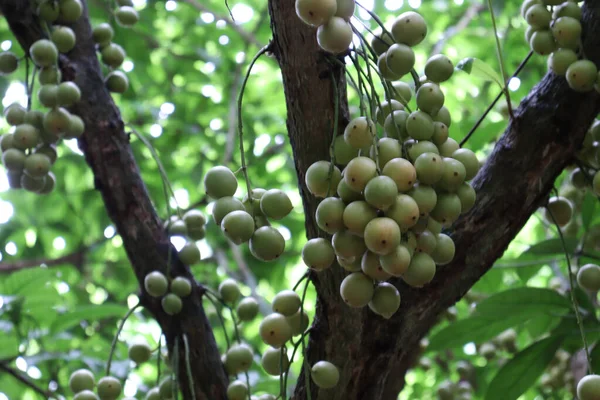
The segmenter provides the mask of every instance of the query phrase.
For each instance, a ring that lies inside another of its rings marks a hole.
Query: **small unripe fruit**
[[[364,191],[364,196],[367,203],[376,208],[384,211],[394,204],[398,193],[398,190],[395,181],[391,178],[382,174],[370,180],[367,184]]]
[[[239,320],[246,322],[251,321],[257,316],[259,309],[258,302],[254,298],[250,297],[245,297],[247,298],[242,299],[238,305],[236,310]]]
[[[84,390],[80,392],[79,392],[74,395],[73,400],[99,400],[99,398],[93,391],[89,390]]]
[[[458,195],[451,193],[440,193],[437,197],[437,202],[435,207],[429,215],[445,226],[449,226],[452,223],[457,220],[460,215],[462,208],[462,204]]]
[[[58,102],[57,97],[58,85],[52,84],[47,84],[41,86],[37,94],[39,102],[44,106],[50,108],[57,106]]]
[[[389,283],[385,282],[381,282],[375,289],[373,298],[369,303],[369,307],[372,311],[386,319],[390,319],[396,312],[399,308],[401,300],[399,292],[396,287]]]
[[[372,300],[374,292],[373,280],[362,272],[355,272],[345,277],[340,286],[340,294],[345,303],[351,307],[358,308],[364,307]]]
[[[235,304],[241,296],[240,288],[239,288],[238,284],[235,280],[228,278],[221,282],[218,288],[219,293],[223,301],[228,304]]]
[[[368,182],[377,175],[377,169],[374,161],[367,157],[360,156],[353,159],[346,167],[344,171],[344,179],[347,185],[353,190],[360,192],[364,190]]]
[[[24,123],[24,121],[27,111],[24,107],[17,103],[13,103],[4,109],[4,116],[8,124],[11,125],[16,126]]]
[[[425,112],[431,115],[436,115],[439,111],[443,105],[445,100],[445,96],[438,85],[434,83],[424,83],[418,90],[416,94],[416,99],[417,105],[420,110]]]
[[[171,292],[175,294],[179,297],[186,297],[190,295],[192,291],[192,285],[189,279],[180,276],[175,278],[171,283]]]
[[[445,265],[449,263],[453,260],[455,253],[455,245],[452,239],[447,235],[441,233],[436,235],[437,243],[434,251],[430,254],[432,258],[437,265]]]
[[[98,395],[101,400],[116,400],[120,394],[122,390],[122,386],[119,380],[111,376],[107,376],[102,378],[98,381],[97,390]]]
[[[573,213],[573,207],[571,203],[567,198],[558,196],[560,197],[551,197],[548,202],[546,209],[544,211],[544,215],[547,221],[551,223],[555,223],[562,227],[571,221]]]
[[[361,259],[361,269],[363,273],[375,281],[387,281],[392,276],[384,270],[381,265],[380,260],[378,255],[370,251],[366,251]]]
[[[469,211],[474,205],[476,201],[476,193],[473,187],[468,183],[464,183],[456,190],[456,194],[459,198],[461,205],[461,214]]]
[[[15,129],[13,136],[13,146],[18,149],[25,150],[33,148],[39,144],[41,138],[38,129],[31,125],[27,124],[19,124]]]
[[[161,400],[160,392],[158,387],[155,387],[148,391],[146,395],[145,400]]]
[[[404,110],[404,106],[398,101],[394,99],[389,100],[385,100],[380,103],[376,108],[375,113],[375,119],[379,124],[383,126],[387,117],[389,116],[392,111],[399,111]],[[382,137],[378,142],[383,139]]]
[[[572,89],[578,92],[587,92],[592,90],[597,79],[598,73],[596,65],[590,60],[582,59],[584,60],[579,60],[571,64],[566,71],[566,78],[569,85]]]
[[[377,210],[364,201],[360,200],[350,203],[343,211],[343,222],[345,227],[352,233],[360,237],[364,237],[364,232],[365,228],[369,222],[377,217]]]
[[[530,41],[530,48],[537,54],[545,56],[550,54],[557,49],[557,44],[551,32],[547,30],[541,30],[533,32]]]
[[[306,185],[311,194],[318,198],[325,198],[328,194],[331,195],[335,192],[340,181],[342,179],[340,170],[335,166],[333,166],[330,176],[330,171],[331,163],[327,161],[317,161],[310,166],[306,171],[305,180]]]
[[[552,21],[551,26],[552,33],[559,47],[570,48],[576,48],[580,41],[582,29],[580,21],[572,17],[564,16]]]
[[[81,17],[83,10],[82,4],[80,0],[61,0],[60,5],[60,10],[59,19],[63,22],[72,23],[76,21]]]
[[[144,339],[137,339],[129,346],[128,353],[129,358],[137,364],[140,364],[146,362],[150,359],[152,354],[152,350],[148,344]]]
[[[409,117],[409,113],[404,110],[393,110],[386,118],[383,125],[386,135],[393,139],[403,140],[407,138],[408,134],[406,130],[406,121]]]
[[[473,179],[479,170],[479,161],[476,156],[474,152],[468,149],[464,148],[459,148],[452,153],[452,158],[453,158],[461,162],[465,168],[466,175],[465,176],[465,180],[469,181],[469,180]]]
[[[113,68],[117,68],[121,66],[124,61],[125,57],[125,50],[119,45],[114,43],[110,43],[101,49],[101,56],[102,62],[108,66]]]
[[[126,92],[129,86],[129,81],[126,74],[124,72],[116,70],[117,71],[111,71],[107,76],[105,82],[107,88],[110,92],[123,94],[122,93]]]
[[[47,112],[44,116],[43,124],[46,131],[56,136],[62,135],[68,131],[70,127],[71,121],[71,115],[66,109],[62,108],[53,108]]]
[[[308,25],[317,26],[323,25],[333,17],[337,10],[337,5],[336,0],[296,0],[295,5],[296,13],[300,19]]]
[[[427,253],[415,253],[412,258],[411,262],[407,271],[402,275],[402,279],[411,286],[416,287],[422,287],[432,280],[436,271],[436,266],[434,260]]]
[[[358,150],[371,145],[376,132],[375,129],[375,124],[370,120],[365,117],[359,117],[350,121],[346,127],[344,133],[344,139],[348,144]]]
[[[170,377],[166,377],[168,378],[163,379],[160,384],[158,388],[160,397],[162,399],[169,399],[171,398],[173,393],[174,379]]]
[[[280,257],[285,248],[285,239],[277,229],[269,226],[264,226],[255,231],[249,242],[250,251],[257,259],[265,262],[272,261]]]
[[[600,376],[598,375],[591,374],[585,376],[578,382],[577,387],[577,398],[580,400],[596,400],[600,398]]]
[[[317,41],[320,47],[324,50],[331,53],[336,54],[342,53],[348,50],[348,48],[352,41],[353,33],[351,25],[343,18],[334,16],[322,25],[319,26],[317,30]],[[296,0],[300,2],[304,0]]]
[[[273,376],[279,376],[283,372],[287,371],[289,364],[289,360],[286,352],[282,353],[280,349],[268,348],[263,354],[261,360],[261,364],[266,373]]]
[[[255,225],[253,217],[245,211],[233,211],[227,214],[223,219],[221,223],[221,228],[227,238],[229,238],[234,244],[239,245],[250,240],[255,230]]]
[[[213,219],[216,224],[220,226],[223,219],[229,213],[237,210],[244,211],[246,210],[244,206],[241,201],[234,197],[226,196],[218,199],[214,204],[212,212]]]
[[[309,318],[307,312],[303,309],[301,313],[300,310],[293,315],[286,318],[291,328],[293,336],[298,336],[305,332],[309,325]]]
[[[58,59],[58,50],[53,42],[49,40],[45,39],[41,39],[32,44],[29,50],[31,58],[38,67],[46,67],[50,66],[55,65]]]
[[[60,26],[55,28],[51,35],[52,42],[54,43],[59,52],[63,53],[67,53],[74,48],[76,41],[75,33],[71,28],[64,26]]]
[[[311,377],[314,383],[320,388],[325,389],[329,389],[334,387],[338,384],[339,380],[339,371],[335,365],[327,361],[319,361],[312,366],[311,371]]]
[[[415,62],[415,54],[411,47],[405,44],[399,43],[395,43],[386,51],[386,64],[389,70],[394,74],[401,77],[409,73],[414,66]]]
[[[409,266],[411,261],[411,252],[406,245],[400,244],[390,253],[386,255],[380,256],[380,260],[381,266],[387,273],[393,276],[398,277],[405,273]]]
[[[278,293],[277,293],[273,300],[272,307],[273,311],[289,317],[299,311],[301,304],[301,300],[299,296],[295,291],[291,290],[284,290]]]
[[[44,154],[38,153],[34,153],[28,155],[25,160],[24,167],[24,172],[28,175],[34,178],[41,178],[48,174],[51,166],[51,161],[49,157]]]
[[[0,52],[0,75],[6,75],[11,73],[15,71],[18,67],[18,59],[15,54],[11,52],[6,51],[4,52]]]
[[[195,242],[188,242],[178,251],[178,256],[182,263],[189,265],[193,265],[199,262],[201,258],[200,251]]]
[[[454,66],[451,60],[447,56],[440,54],[436,54],[428,59],[425,66],[424,70],[426,77],[434,82],[439,83],[447,81],[452,75],[454,71]]]
[[[102,47],[106,46],[113,40],[114,32],[110,24],[106,23],[102,23],[93,28],[92,36],[94,41]]]
[[[260,207],[262,212],[266,217],[277,220],[281,219],[288,215],[292,211],[293,207],[290,199],[282,190],[276,189],[272,189],[265,192],[260,199]]]
[[[380,56],[386,52],[389,48],[395,41],[387,32],[382,32],[381,28],[379,28],[374,32],[374,36],[371,40],[371,45],[377,55]]]
[[[239,380],[235,380],[228,385],[227,392],[227,396],[228,400],[246,400],[248,396],[248,388],[245,383]]]
[[[335,258],[334,248],[328,240],[321,238],[312,238],[303,246],[302,253],[302,258],[305,264],[310,268],[320,271],[329,268],[332,264]]]
[[[547,29],[549,26],[552,19],[552,15],[543,4],[535,4],[528,8],[525,14],[525,18],[528,24],[533,27],[537,29]]]
[[[95,380],[94,376],[92,372],[86,369],[80,369],[75,371],[70,375],[69,384],[69,388],[74,394],[85,390],[93,390],[95,385]]]
[[[401,237],[400,229],[397,223],[393,219],[385,217],[376,218],[369,222],[365,228],[364,237],[367,248],[373,252],[380,255],[390,254],[400,243]]]
[[[37,9],[37,13],[41,20],[51,23],[57,20],[59,16],[60,10],[59,5],[54,3],[53,1],[42,1],[39,5]]]
[[[397,195],[393,205],[385,213],[386,217],[390,218],[397,224],[401,231],[405,231],[414,226],[418,221],[420,212],[418,204],[412,197],[404,194]]]
[[[348,231],[340,231],[333,235],[332,242],[333,247],[337,256],[344,257],[344,258],[361,257],[366,249],[365,243],[363,239],[353,234]]]
[[[166,314],[170,315],[174,315],[179,313],[182,309],[183,304],[181,298],[176,295],[172,293],[168,293],[162,298],[161,303],[163,309]]]
[[[264,318],[261,322],[259,328],[259,333],[263,341],[275,348],[279,348],[292,337],[292,329],[288,321],[284,315],[277,313],[272,313]]]
[[[577,281],[580,286],[585,289],[591,291],[596,292],[600,290],[600,266],[593,264],[586,264],[579,269],[577,273]]]
[[[139,16],[137,12],[133,7],[127,6],[119,7],[115,13],[115,18],[118,24],[125,27],[131,27],[135,25],[139,20]]]
[[[60,83],[58,86],[57,89],[57,100],[60,106],[70,106],[74,104],[80,100],[81,96],[81,92],[78,86],[74,82],[69,81]]]
[[[46,182],[46,177],[39,178],[35,178],[23,173],[21,176],[21,184],[22,188],[28,191],[35,193],[39,193],[45,188]]]
[[[227,351],[225,364],[227,371],[234,375],[244,372],[249,370],[252,364],[253,358],[253,351],[248,345],[244,344],[235,344]]]
[[[415,46],[423,41],[427,33],[427,26],[423,17],[419,14],[413,11],[409,11],[401,14],[397,17],[392,26],[391,32],[396,42],[406,44],[410,46]]]
[[[328,233],[333,234],[343,229],[344,227],[343,220],[343,216],[345,205],[341,199],[333,197],[329,197],[321,201],[316,209],[315,216],[319,228]]]
[[[407,132],[413,139],[420,140],[429,140],[433,135],[435,129],[434,122],[432,118],[428,113],[418,110],[420,111],[415,111],[410,114],[406,122],[406,128]]]

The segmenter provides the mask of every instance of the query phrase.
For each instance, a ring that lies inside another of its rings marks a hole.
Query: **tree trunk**
[[[311,279],[318,293],[317,309],[309,340],[308,361],[311,365],[322,358],[332,362],[340,368],[340,383],[332,390],[319,390],[311,384],[312,400],[395,400],[404,385],[404,375],[418,357],[419,342],[436,322],[440,314],[463,296],[498,259],[529,218],[544,202],[553,186],[555,180],[580,147],[586,131],[600,110],[600,100],[597,92],[580,94],[570,89],[563,78],[549,73],[521,103],[508,127],[472,184],[476,188],[478,200],[475,207],[452,227],[452,237],[456,245],[455,260],[450,264],[439,268],[433,281],[422,289],[411,288],[398,279],[391,280],[399,289],[403,300],[399,312],[390,320],[385,320],[366,309],[358,310],[347,307],[340,298],[339,285],[346,273],[337,266],[320,273],[312,273]],[[309,193],[304,182],[305,171],[313,162],[328,159],[328,149],[331,142],[334,111],[332,72],[340,88],[346,87],[342,73],[328,63],[316,44],[316,29],[305,25],[295,14],[294,0],[270,0],[269,4],[274,37],[273,50],[281,68],[287,107],[287,126],[297,170],[306,216],[306,227],[309,238],[317,235],[314,213],[318,203]],[[600,60],[600,2],[596,1],[584,6],[584,49],[588,57],[598,64]],[[307,399],[304,375],[299,379],[294,396],[295,400]],[[345,91],[340,89],[341,102],[342,130],[348,113]]]
[[[134,159],[119,111],[104,84],[103,77],[92,37],[86,2],[82,1],[84,5],[84,15],[72,26],[77,38],[77,46],[66,55],[60,55],[60,65],[64,80],[75,81],[81,90],[81,101],[68,110],[84,119],[86,130],[79,144],[94,175],[96,188],[102,195],[108,215],[115,224],[142,290],[141,301],[157,320],[166,337],[172,360],[174,358],[173,349],[177,341],[178,355],[179,384],[185,399],[226,400],[227,377],[221,363],[214,336],[202,306],[203,287],[195,284],[192,295],[183,299],[183,311],[178,315],[170,316],[163,312],[159,299],[150,298],[143,290],[143,281],[146,274],[154,270],[159,270],[166,274],[169,255],[172,261],[171,276],[183,276],[194,281],[189,269],[178,260],[176,251],[172,245],[152,204]],[[23,48],[27,51],[33,42],[45,36],[35,13],[35,2],[28,0],[3,0],[0,4],[0,10]],[[190,348],[191,376],[198,378],[189,383],[186,372],[184,334]],[[195,397],[190,394],[193,385]]]

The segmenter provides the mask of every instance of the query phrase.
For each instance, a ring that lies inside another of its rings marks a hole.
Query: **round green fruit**
[[[242,343],[243,344],[235,344],[230,347],[226,354],[226,358],[225,365],[227,370],[230,374],[235,375],[249,370],[252,364],[253,360],[253,352],[251,348],[246,344]]]
[[[234,279],[228,278],[221,282],[218,288],[218,291],[223,301],[228,304],[232,305],[236,303],[241,296],[241,292],[238,284]]]
[[[81,96],[81,92],[78,86],[74,82],[68,81],[62,83],[58,85],[57,90],[57,100],[59,105],[64,106],[70,106],[76,103],[80,100]]]
[[[350,23],[343,18],[334,16],[322,25],[319,26],[317,30],[317,42],[322,49],[333,54],[338,54],[346,52],[352,41],[353,33]]]
[[[119,45],[114,43],[110,43],[103,47],[100,53],[102,62],[108,66],[113,68],[117,68],[121,66],[125,59],[125,50]]]
[[[283,372],[287,371],[289,366],[289,360],[286,352],[283,352],[283,355],[281,349],[269,348],[263,353],[261,360],[261,364],[266,373],[273,376],[279,376]]]
[[[400,294],[397,288],[392,284],[385,282],[381,282],[375,289],[373,297],[369,303],[369,307],[372,311],[386,319],[390,319],[395,314],[399,308],[401,300]]]
[[[397,43],[403,43],[410,46],[415,46],[423,41],[427,34],[427,26],[423,17],[419,14],[413,11],[409,11],[401,14],[395,19],[391,28],[391,32],[394,38]]]
[[[319,228],[328,233],[333,234],[343,229],[344,225],[343,220],[343,216],[345,205],[341,199],[333,197],[329,197],[321,201],[316,209],[315,216]]]
[[[321,238],[312,238],[303,247],[301,256],[304,262],[308,267],[318,271],[324,270],[328,268],[332,265],[335,258],[335,253],[332,244],[328,240]]]
[[[227,214],[223,219],[221,223],[221,228],[226,237],[230,239],[234,244],[239,245],[250,240],[254,233],[255,229],[255,225],[254,220],[250,214],[245,211],[237,210],[239,211],[233,211]]]
[[[364,191],[364,195],[366,202],[375,208],[384,211],[394,204],[395,201],[398,194],[398,189],[394,180],[386,175],[381,175],[370,180],[367,184]]]
[[[329,389],[334,387],[338,384],[339,380],[339,371],[337,367],[333,364],[327,361],[319,361],[312,366],[311,371],[311,377],[314,383],[320,388],[325,389]]]
[[[296,0],[295,5],[296,13],[301,20],[307,24],[317,27],[324,24],[334,16],[337,10],[337,4],[336,0]]]
[[[19,61],[16,55],[11,52],[5,51],[0,53],[0,75],[5,75],[13,73],[18,67]]]
[[[242,299],[238,305],[236,310],[238,317],[240,321],[248,322],[253,320],[257,316],[259,309],[258,302],[254,298],[250,297],[245,297],[247,298]]]
[[[303,309],[301,313],[300,310],[293,315],[286,318],[292,330],[292,336],[296,336],[300,335],[305,332],[309,325],[309,318],[307,312]]]
[[[578,382],[577,387],[577,398],[580,400],[596,400],[600,398],[600,376],[598,375],[591,374],[585,376]]]
[[[93,40],[101,47],[106,47],[112,41],[114,34],[113,29],[110,24],[106,23],[102,23],[93,28],[92,34]]]
[[[295,291],[291,290],[284,290],[278,293],[277,293],[273,300],[272,304],[272,308],[274,312],[279,313],[287,317],[291,316],[299,311],[301,304],[301,300],[299,296]]]
[[[360,237],[364,237],[364,230],[369,222],[377,217],[377,210],[366,202],[367,201],[358,200],[347,205],[343,212],[343,225],[353,234]]]
[[[126,74],[124,72],[116,70],[117,71],[111,71],[107,76],[105,80],[106,87],[110,92],[122,94],[122,93],[126,92],[129,86],[129,81]]]
[[[454,71],[454,66],[451,60],[447,56],[440,54],[436,54],[428,59],[425,66],[424,70],[426,77],[436,83],[446,82],[452,75]]]
[[[362,272],[354,272],[345,277],[340,286],[340,294],[344,302],[349,306],[355,308],[360,308],[366,306],[372,300],[374,293],[374,284],[373,280]]]
[[[52,42],[54,43],[58,51],[62,53],[66,53],[73,49],[75,45],[76,41],[76,37],[74,32],[71,28],[64,26],[57,26],[53,31],[51,35]]]
[[[150,359],[152,354],[152,350],[148,343],[147,343],[145,339],[139,338],[129,345],[128,351],[128,355],[131,360],[137,364],[140,364],[146,362]]]
[[[415,287],[422,287],[432,280],[436,271],[436,266],[434,261],[431,256],[425,253],[415,253],[412,258],[409,266],[406,272],[402,275],[402,279],[409,285]]]
[[[119,25],[126,27],[131,27],[135,25],[139,20],[139,16],[137,12],[133,7],[129,6],[122,6],[117,9],[115,13],[115,19]]]
[[[265,343],[275,348],[281,348],[286,342],[292,338],[292,329],[288,321],[284,315],[277,313],[272,313],[264,318],[259,325],[259,333],[264,343]]]
[[[290,198],[282,190],[276,189],[272,189],[265,192],[260,199],[260,207],[263,214],[270,219],[278,220],[283,218],[291,212],[293,208]]]
[[[317,161],[310,166],[306,171],[305,180],[306,185],[311,194],[318,198],[324,198],[332,194],[336,191],[338,185],[342,178],[340,170],[336,166],[331,166],[331,163],[327,161]],[[330,173],[330,168],[332,167],[331,174]]]
[[[578,92],[588,92],[592,90],[597,80],[598,74],[598,70],[595,64],[589,60],[584,59],[576,61],[569,66],[566,72],[566,76],[567,82],[572,89]]]
[[[366,250],[366,246],[363,238],[357,236],[346,230],[345,231],[341,231],[334,234],[332,240],[332,244],[335,252],[337,256],[345,258],[360,257]]]
[[[24,165],[24,172],[28,175],[34,178],[42,178],[47,175],[49,171],[52,164],[50,158],[44,154],[38,153],[34,153],[28,155],[25,160]]]
[[[22,150],[26,150],[31,149],[38,145],[41,140],[39,130],[32,125],[28,124],[21,124],[16,126],[15,130],[13,134],[13,146],[18,149]]]
[[[368,157],[360,156],[350,161],[344,170],[344,174],[343,178],[346,184],[353,190],[357,192],[362,192],[365,188],[368,182],[373,178],[377,176],[377,170],[376,163]]]
[[[74,395],[73,400],[99,400],[99,398],[93,391],[89,390],[84,390],[80,392],[79,392]]]
[[[101,400],[116,400],[120,394],[122,390],[122,386],[120,381],[116,378],[111,376],[107,376],[102,378],[98,381],[97,388],[97,393]]]
[[[553,224],[555,223],[562,227],[566,225],[571,221],[573,214],[573,208],[572,204],[568,199],[564,197],[559,196],[557,197],[551,197],[549,200],[545,210],[544,211],[544,215],[547,221]]]
[[[84,369],[80,369],[75,371],[70,375],[69,382],[69,387],[71,391],[75,394],[81,392],[85,390],[94,390],[95,385],[95,381],[94,374],[90,370]]]
[[[52,66],[56,64],[58,59],[58,50],[54,43],[47,39],[40,39],[32,44],[29,50],[30,55],[35,64],[39,67],[47,67]]]
[[[178,256],[182,263],[188,265],[193,265],[199,262],[201,258],[200,250],[199,249],[195,242],[188,242],[178,251]]]
[[[245,211],[246,209],[240,200],[234,197],[228,196],[220,198],[214,203],[212,213],[213,219],[216,224],[220,226],[225,216],[230,213],[237,210],[241,211]]]
[[[25,117],[27,113],[26,109],[18,103],[13,103],[4,109],[4,116],[6,121],[9,125],[16,126],[24,123]]]
[[[177,314],[181,311],[183,306],[181,298],[176,295],[172,293],[168,293],[162,298],[161,303],[164,312],[169,315],[173,315]]]
[[[190,295],[192,291],[192,284],[189,279],[180,276],[172,280],[171,285],[171,292],[175,294],[179,297],[186,297]]]
[[[248,396],[248,388],[245,383],[239,380],[235,380],[228,385],[227,392],[227,396],[228,400],[246,400]]]
[[[356,149],[359,150],[371,145],[376,132],[375,124],[370,120],[365,117],[359,117],[350,121],[346,127],[344,133],[344,138],[347,144]]]
[[[285,239],[277,229],[269,226],[264,226],[256,230],[250,240],[249,243],[250,250],[254,257],[264,262],[272,261],[280,257],[285,248]]]
[[[585,289],[591,291],[596,292],[600,290],[600,266],[593,264],[586,264],[581,267],[578,271],[577,276],[577,281],[580,286]]]
[[[73,23],[77,21],[81,16],[83,12],[83,6],[80,0],[60,0],[60,12],[59,17],[60,21],[68,23]]]
[[[390,71],[397,76],[401,77],[409,73],[413,69],[415,62],[415,54],[411,47],[405,44],[399,43],[395,43],[386,51],[386,64]]]

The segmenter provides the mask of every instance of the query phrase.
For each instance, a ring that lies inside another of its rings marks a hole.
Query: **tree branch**
[[[95,186],[100,191],[108,214],[120,235],[136,276],[142,289],[141,302],[156,319],[165,335],[171,353],[176,342],[185,333],[189,341],[192,376],[203,377],[190,383],[186,373],[181,373],[179,377],[180,387],[185,399],[192,399],[190,385],[194,386],[195,400],[226,400],[227,377],[221,363],[214,336],[202,306],[203,287],[194,284],[193,294],[183,299],[183,311],[178,315],[170,316],[162,310],[160,299],[150,298],[143,290],[143,280],[150,271],[157,270],[194,280],[189,268],[178,259],[176,250],[172,245],[153,206],[132,153],[120,114],[105,86],[92,37],[90,24],[87,14],[87,2],[83,0],[85,14],[75,23],[71,25],[77,36],[77,46],[66,56],[61,56],[60,67],[65,80],[75,81],[81,90],[81,100],[69,110],[81,117],[85,121],[86,131],[78,142],[93,173]],[[35,13],[35,3],[30,0],[5,0],[0,3],[0,10],[7,20],[10,28],[24,49],[29,49],[32,43],[45,36]],[[179,362],[177,370],[186,372],[186,356],[184,346],[178,346],[179,352],[176,358]],[[171,260],[171,265],[167,267],[167,260]]]
[[[230,16],[221,14],[214,12],[208,7],[197,0],[181,0],[181,1],[190,5],[200,12],[205,12],[211,14],[218,20],[222,20],[241,36],[243,40],[254,45],[259,48],[262,48],[264,45],[256,38],[255,33],[250,33],[243,28],[232,20]]]
[[[43,389],[36,384],[30,379],[5,363],[0,363],[0,370],[4,371],[15,378],[25,385],[33,390],[40,395],[45,399],[54,399],[58,398],[49,391]]]
[[[390,320],[384,320],[366,309],[358,310],[347,307],[339,297],[339,286],[346,273],[336,267],[319,273],[311,272],[311,279],[318,293],[316,313],[309,340],[308,360],[310,364],[322,359],[330,360],[340,368],[340,381],[334,390],[319,390],[312,384],[312,400],[332,400],[353,399],[394,400],[404,385],[404,376],[418,355],[418,343],[437,321],[440,314],[459,299],[488,271],[552,189],[554,181],[580,147],[587,129],[600,110],[600,98],[596,92],[582,94],[572,91],[563,78],[549,73],[522,102],[509,126],[473,183],[478,195],[477,205],[452,227],[452,237],[456,244],[455,260],[449,265],[438,268],[435,279],[423,289],[410,288],[397,279],[390,281],[399,288],[402,298],[401,310]],[[333,86],[330,79],[332,68],[341,89],[345,88],[344,75],[334,66],[327,64],[315,41],[315,29],[304,25],[295,15],[294,0],[271,0],[269,4],[272,20],[274,53],[281,67],[288,111],[287,126],[295,160],[305,210],[307,234],[313,238],[317,233],[314,215],[317,203],[304,186],[305,170],[315,161],[327,159],[334,113]],[[600,64],[600,3],[584,4],[584,50],[596,64]],[[294,398],[298,400],[307,398],[303,374],[299,379]],[[345,92],[340,91],[341,115],[348,116]]]

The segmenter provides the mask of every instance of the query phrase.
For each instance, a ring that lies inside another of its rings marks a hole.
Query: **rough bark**
[[[167,271],[167,261],[170,255],[172,262],[170,271],[173,276],[184,276],[194,281],[188,268],[179,261],[153,205],[140,175],[139,169],[133,156],[119,111],[104,84],[102,71],[96,54],[96,47],[91,36],[91,28],[87,13],[87,6],[84,1],[84,16],[71,26],[76,33],[77,43],[76,48],[59,58],[64,80],[75,81],[81,90],[81,101],[69,110],[84,119],[86,130],[79,143],[87,162],[94,173],[96,189],[101,193],[108,213],[122,239],[133,269],[142,287],[142,304],[153,314],[165,334],[172,359],[174,355],[172,351],[177,341],[180,378],[179,383],[185,399],[217,400],[226,398],[227,377],[222,367],[214,336],[202,306],[203,287],[195,285],[192,295],[183,299],[183,312],[173,317],[163,312],[159,299],[154,299],[143,293],[143,281],[146,274],[154,270]],[[32,43],[46,36],[35,14],[35,3],[29,0],[5,0],[0,3],[0,10],[7,20],[12,31],[26,52]],[[192,383],[196,397],[192,397],[186,371],[183,334],[186,335],[190,350],[192,376],[197,378]]]
[[[390,320],[383,320],[366,309],[358,310],[348,308],[339,297],[339,285],[345,274],[339,267],[310,276],[318,294],[317,310],[309,341],[308,360],[310,364],[322,359],[330,360],[340,368],[341,378],[335,389],[318,391],[312,384],[312,399],[321,400],[394,400],[404,385],[404,375],[418,357],[419,341],[436,322],[440,313],[460,299],[503,253],[511,241],[548,195],[556,178],[571,159],[581,144],[586,130],[600,109],[600,100],[597,93],[578,94],[570,89],[563,78],[548,74],[521,103],[508,127],[472,184],[477,189],[478,203],[451,228],[457,251],[454,261],[449,265],[439,268],[434,281],[423,289],[412,289],[397,279],[392,281],[400,290],[402,301],[400,311]],[[331,68],[318,48],[315,37],[315,29],[305,25],[295,16],[294,0],[271,0],[269,4],[274,35],[273,50],[281,68],[287,104],[287,126],[295,160],[306,214],[306,227],[309,238],[317,235],[313,217],[317,202],[308,192],[304,183],[305,170],[315,161],[327,159],[334,110]],[[594,1],[584,6],[584,48],[588,57],[599,65],[600,59],[600,2]],[[296,400],[307,399],[304,376],[300,376],[294,396]],[[341,103],[342,114],[348,113],[346,100]],[[338,78],[338,86],[343,87],[343,78]]]

